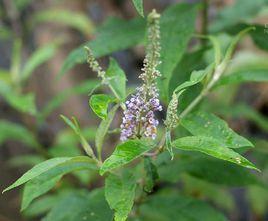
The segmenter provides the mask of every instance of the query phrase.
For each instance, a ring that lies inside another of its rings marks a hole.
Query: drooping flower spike
[[[160,76],[160,72],[157,69],[157,67],[160,63],[159,59],[160,55],[160,35],[159,20],[160,16],[154,9],[148,16],[148,42],[146,50],[146,56],[144,60],[144,64],[142,69],[142,73],[139,77],[143,82],[142,86],[138,87],[136,90],[136,94],[132,95],[130,99],[126,103],[126,110],[124,111],[124,115],[121,126],[121,135],[120,139],[123,141],[132,138],[149,137],[155,140],[157,133],[157,127],[159,123],[155,116],[155,111],[162,111],[162,106],[160,105],[158,89],[157,90],[156,79]]]

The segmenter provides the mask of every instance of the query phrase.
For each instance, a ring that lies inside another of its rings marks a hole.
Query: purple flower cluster
[[[124,113],[123,121],[121,125],[121,135],[120,139],[123,141],[129,138],[138,137],[138,138],[143,136],[148,137],[155,139],[157,132],[157,127],[159,123],[155,116],[154,111],[162,111],[162,107],[160,104],[158,97],[157,89],[154,84],[147,91],[144,84],[142,87],[138,88],[138,92],[129,99],[126,103],[127,108]]]

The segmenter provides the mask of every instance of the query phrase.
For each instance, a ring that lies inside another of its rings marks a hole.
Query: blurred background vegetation
[[[114,21],[119,18],[130,19],[138,16],[131,0],[0,0],[0,7],[0,181],[0,189],[2,190],[28,169],[34,165],[50,157],[79,155],[82,151],[74,134],[67,128],[59,117],[60,114],[77,117],[88,140],[93,141],[98,121],[88,106],[88,93],[96,85],[96,78],[86,64],[80,64],[71,69],[64,66],[66,58],[73,49],[94,38],[96,32],[101,32],[104,27],[100,25]],[[216,33],[221,40],[222,45],[227,45],[232,35],[238,32],[245,23],[258,24],[255,32],[241,42],[228,70],[229,73],[253,70],[268,75],[268,3],[264,0],[203,0],[187,0],[193,4],[199,2],[207,6],[200,11],[196,20],[196,30],[201,33]],[[246,83],[240,85],[229,85],[215,91],[204,103],[204,109],[211,109],[229,122],[233,129],[247,136],[256,146],[255,151],[247,154],[263,172],[258,175],[261,180],[268,182],[268,83]],[[234,181],[218,185],[214,176],[210,182],[198,178],[198,174],[184,174],[180,177],[174,175],[176,164],[159,172],[164,178],[162,185],[166,182],[176,183],[183,177],[183,187],[181,191],[192,196],[210,201],[223,211],[232,220],[268,220],[268,190],[255,184],[250,178],[246,182]],[[40,220],[38,216],[51,207],[55,199],[49,197],[32,205],[25,213],[20,213],[20,198],[22,190],[17,189],[0,196],[0,221]],[[196,39],[189,44],[189,52],[184,55],[176,69],[177,74],[173,76],[174,87],[187,79],[192,70],[202,67],[211,59],[212,51],[206,42],[201,42],[205,46],[200,50],[193,50]],[[136,46],[129,49],[112,53],[127,74],[129,86],[136,85],[144,54],[143,46]],[[62,181],[59,185],[86,187],[90,189],[101,184],[101,180],[91,183],[95,175],[81,172],[66,176],[67,182]],[[160,12],[170,5],[182,1],[176,0],[146,0],[143,5],[146,12],[154,8]],[[100,62],[107,67],[108,57],[101,57]],[[67,69],[68,73],[59,78],[62,69]],[[103,41],[109,41],[109,35],[105,36],[104,30]],[[116,139],[112,136],[109,141],[111,145]],[[120,30],[120,21],[117,25],[116,31]],[[186,104],[182,102],[180,107],[184,108]],[[120,116],[116,119],[120,122]]]

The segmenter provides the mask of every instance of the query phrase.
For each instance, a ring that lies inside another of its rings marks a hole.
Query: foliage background
[[[13,136],[5,134],[12,130],[5,124],[0,124],[0,189],[3,189],[48,153],[57,156],[73,155],[81,152],[77,140],[59,117],[60,113],[69,116],[77,116],[88,138],[92,143],[98,120],[88,106],[88,98],[87,94],[96,79],[86,64],[80,64],[71,69],[59,80],[58,76],[66,58],[71,51],[85,42],[94,38],[94,33],[102,23],[112,16],[128,19],[138,16],[136,11],[131,1],[123,0],[114,1],[110,0],[75,0],[40,1],[22,0],[2,0],[0,4],[0,76],[2,81],[6,72],[16,74],[21,68],[26,77],[22,88],[12,88],[12,91],[23,91],[24,94],[31,93],[35,94],[35,99],[38,112],[38,118],[30,115],[35,112],[35,108],[31,106],[31,94],[27,99],[25,110],[18,108],[13,104],[26,101],[15,96],[7,97],[1,84],[0,113],[1,122],[7,121],[22,125],[34,134],[34,138],[28,138],[29,134],[21,130]],[[259,23],[258,32],[267,36],[263,43],[255,34],[255,45],[249,35],[241,42],[231,65],[234,70],[238,70],[245,65],[250,65],[268,74],[267,57],[268,27],[268,9],[267,2],[259,0],[252,4],[252,0],[236,0],[214,1],[210,0],[207,19],[203,20],[205,11],[200,10],[196,20],[196,30],[204,33],[208,31],[218,33],[223,45],[228,42],[232,33],[237,33],[242,22]],[[268,88],[267,83],[246,83],[239,86],[235,85],[225,87],[219,90],[210,98],[217,105],[212,109],[225,118],[234,130],[249,137],[256,143],[257,151],[249,155],[254,162],[264,170],[261,179],[267,181],[267,174]],[[215,186],[205,185],[204,181],[185,175],[184,179],[187,183],[184,192],[201,199],[205,199],[215,204],[232,220],[268,220],[267,216],[268,193],[264,189],[255,186],[237,187],[230,185],[221,192],[214,190]],[[142,46],[135,46],[130,49],[117,51],[112,54],[126,73],[129,85],[133,87],[138,83],[137,77],[142,66],[144,51]],[[0,220],[30,220],[24,215],[19,213],[21,190],[17,189],[0,196]],[[171,79],[175,82],[182,82],[188,78],[186,74],[190,71],[203,66],[202,61],[210,58],[211,54],[208,49],[207,58],[200,58],[198,53],[184,55],[176,70],[179,74]],[[144,8],[147,13],[154,7],[161,12],[170,5],[179,2],[174,0],[149,0],[144,3]],[[91,184],[83,183],[83,179],[89,179],[82,175],[68,176],[66,185],[81,186],[90,189],[96,187]],[[35,51],[39,51],[36,57],[29,66],[25,66]],[[108,57],[103,57],[99,60],[105,67],[108,63]],[[111,137],[108,144],[112,147],[117,139]],[[190,50],[198,40],[193,39],[188,46]],[[100,186],[104,182],[100,180],[93,185]],[[65,150],[67,144],[72,144],[72,148]],[[26,159],[18,158],[18,156],[32,156]],[[112,148],[108,148],[106,154],[112,153]],[[34,144],[37,139],[42,148]],[[129,36],[135,39],[134,31]],[[6,140],[4,136],[11,136],[11,139]],[[211,194],[215,194],[214,199],[210,199]],[[189,0],[189,3],[201,2]],[[120,121],[120,114],[115,118]],[[169,180],[168,173],[164,176]],[[48,105],[52,98],[53,102]]]

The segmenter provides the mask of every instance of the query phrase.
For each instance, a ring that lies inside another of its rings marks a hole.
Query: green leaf
[[[42,47],[37,49],[31,56],[27,61],[25,65],[22,70],[21,75],[21,80],[24,81],[28,79],[36,68],[50,59],[54,56],[56,52],[57,44],[53,43],[49,44],[46,44],[46,45]]]
[[[75,171],[88,170],[88,169],[93,170],[97,169],[94,162],[87,159],[83,159],[86,157],[76,157],[55,167],[30,180],[31,181],[27,182],[24,188],[22,204],[21,209],[22,210],[26,209],[34,199],[45,193],[54,187],[56,183],[60,180],[62,176],[68,173]]]
[[[194,85],[200,82],[204,79],[206,75],[210,75],[210,74],[213,70],[215,65],[213,64],[210,65],[205,68],[207,69],[196,71],[194,71],[191,73],[190,80],[183,83],[176,87],[177,88],[173,91],[176,92],[176,93],[182,91],[184,89]]]
[[[138,140],[130,140],[118,145],[115,150],[110,157],[105,160],[100,169],[100,175],[102,175],[106,172],[111,170],[122,166],[126,164],[139,157],[146,152],[147,152],[154,147],[153,145],[148,143],[149,142]]]
[[[52,178],[46,179],[49,177],[43,176],[42,175],[36,178],[35,178],[27,183],[26,184],[24,188],[22,199],[21,211],[25,210],[30,204],[34,199],[44,194],[54,187],[59,180],[60,180],[62,176],[60,175]]]
[[[113,217],[113,214],[105,200],[104,195],[104,191],[99,189],[95,189],[89,193],[84,191],[76,192],[78,191],[73,191],[68,194],[55,204],[53,208],[43,220],[44,221],[103,221],[112,221]]]
[[[143,17],[144,17],[143,2],[143,0],[132,0],[133,3],[138,13]]]
[[[249,147],[253,147],[253,144],[245,138],[240,136],[234,132],[231,128],[229,128],[226,122],[214,115],[206,112],[196,112],[191,114],[190,114],[185,117],[181,119],[180,124],[185,128],[191,133],[196,136],[208,136],[218,140],[218,142],[222,143],[224,147],[225,146],[232,148]]]
[[[107,118],[107,114],[109,103],[113,102],[115,100],[112,96],[103,94],[94,94],[96,95],[92,95],[89,101],[89,105],[96,115],[103,119],[105,119]]]
[[[89,47],[93,52],[94,57],[97,58],[106,55],[110,54],[116,51],[123,50],[130,47],[142,42],[144,40],[145,28],[145,23],[143,19],[135,19],[128,21],[113,18],[108,21],[98,29],[96,35],[95,39],[90,41],[76,49],[71,52],[65,60],[63,65],[59,74],[61,76],[77,64],[81,63],[85,63],[87,58],[87,54],[85,50],[84,51],[84,46]]]
[[[114,118],[116,112],[118,108],[118,105],[115,105],[110,111],[106,119],[102,120],[96,132],[95,143],[96,149],[97,147],[98,156],[101,157],[102,148],[104,140],[105,137]]]
[[[152,192],[154,186],[156,181],[159,177],[157,170],[157,168],[153,163],[150,157],[145,157],[144,160],[144,167],[146,174],[144,189],[145,191],[149,193]]]
[[[53,158],[43,162],[35,166],[27,172],[11,185],[2,192],[5,192],[23,184],[48,171],[53,169],[57,170],[57,167],[70,164],[84,164],[86,169],[94,169],[96,168],[91,158],[83,156],[78,156],[80,157],[65,157]]]
[[[118,64],[115,59],[111,58],[110,57],[110,61],[108,69],[106,71],[106,75],[109,79],[109,85],[111,89],[115,95],[120,101],[124,101],[124,100],[126,96],[126,77],[124,72]]]
[[[40,11],[33,15],[31,19],[31,23],[34,25],[45,22],[49,22],[58,23],[69,26],[75,29],[88,36],[92,34],[94,30],[94,26],[90,19],[85,15],[84,14],[73,11],[64,10],[58,9],[50,9],[46,10]]]
[[[162,95],[165,100],[168,100],[168,88],[172,74],[176,66],[182,57],[182,56],[185,51],[192,34],[194,32],[196,12],[196,6],[193,4],[177,4],[173,5],[163,12],[160,22],[161,34],[161,64],[159,68],[163,78],[158,81],[160,90]]]
[[[180,195],[176,192],[170,192],[172,193],[159,194],[151,196],[140,208],[141,218],[142,221],[152,221],[150,220],[159,221],[172,221],[176,220],[189,221],[227,221],[227,219],[219,212],[214,209],[204,202]]]
[[[219,159],[225,160],[239,165],[247,168],[254,169],[259,171],[259,169],[255,167],[255,165],[242,156],[231,149],[230,149],[214,138],[202,136],[188,136],[190,137],[185,137],[177,139],[171,143],[176,148],[188,151],[196,151],[201,152]]]
[[[261,69],[257,70],[251,69],[253,70],[242,70],[231,73],[222,77],[216,85],[217,86],[219,86],[231,84],[238,84],[246,82],[267,82],[268,80],[268,70],[266,69]]]
[[[25,94],[19,94],[14,91],[10,86],[6,84],[2,81],[0,81],[0,96],[1,94],[4,98],[11,106],[19,111],[33,115],[37,114],[36,113],[35,99],[35,95],[31,93]]]
[[[110,206],[111,209],[115,210],[115,214],[114,217],[115,221],[124,221],[127,219],[128,215],[130,212],[134,203],[136,185],[136,181],[134,175],[130,173],[124,173],[123,175],[119,176],[113,174],[109,174],[105,181],[105,196],[107,201]]]
[[[267,23],[266,26],[260,25],[254,25],[255,29],[254,31],[250,33],[251,37],[256,45],[261,49],[268,51],[268,44],[267,40],[268,30]]]
[[[4,143],[5,141],[10,140],[14,140],[19,141],[25,144],[30,147],[37,148],[39,147],[39,143],[38,142],[34,136],[29,130],[22,126],[18,124],[6,121],[7,120],[0,120],[0,145]]]

